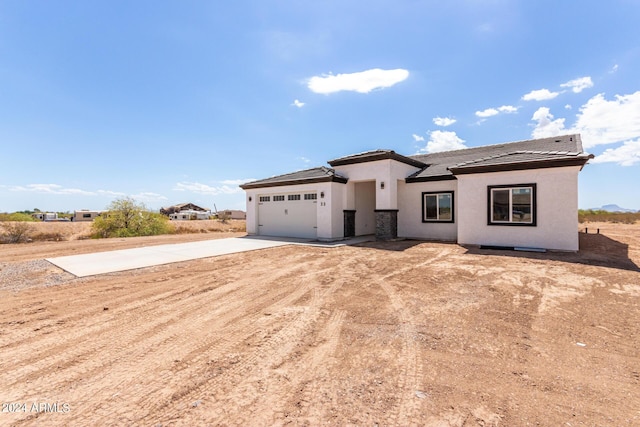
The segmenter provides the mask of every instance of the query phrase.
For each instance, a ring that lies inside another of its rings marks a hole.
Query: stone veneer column
[[[343,210],[344,218],[344,237],[346,238],[355,236],[355,218],[356,210]]]
[[[376,227],[376,239],[381,240],[391,240],[397,238],[397,217],[398,209],[375,209]]]

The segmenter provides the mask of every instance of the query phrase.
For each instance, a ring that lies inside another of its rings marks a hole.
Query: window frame
[[[288,195],[287,196],[287,201],[300,201],[301,199],[301,195],[299,194],[290,194]]]
[[[265,196],[259,196],[259,203],[270,202],[271,200],[271,196],[267,195]]]
[[[423,223],[455,223],[455,193],[452,189],[451,191],[421,192],[422,202],[422,213],[421,215]],[[439,195],[449,195],[451,200],[451,219],[428,219],[426,216],[426,200],[427,196],[436,196],[436,206],[437,218],[440,214],[439,209]]]
[[[285,195],[274,195],[273,197],[273,201],[276,202],[280,202],[285,201]]]
[[[533,227],[537,226],[537,187],[536,183],[527,183],[523,184],[495,185],[487,186],[487,225],[494,226],[510,226]],[[513,194],[511,190],[516,189],[521,189],[524,188],[531,188],[531,222],[513,222]],[[510,214],[510,221],[493,221],[493,190],[509,190],[509,205],[508,209]]]

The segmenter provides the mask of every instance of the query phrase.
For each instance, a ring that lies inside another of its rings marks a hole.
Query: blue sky
[[[377,148],[390,148],[404,155],[580,132],[587,151],[598,156],[580,172],[579,206],[585,209],[611,203],[640,210],[640,2],[634,0],[588,1],[469,0],[463,1],[340,1],[268,0],[220,2],[192,1],[6,1],[0,3],[0,212],[37,208],[44,210],[104,209],[114,198],[130,196],[152,208],[188,201],[207,207],[244,209],[244,193],[237,187],[240,182],[327,164],[328,159]]]

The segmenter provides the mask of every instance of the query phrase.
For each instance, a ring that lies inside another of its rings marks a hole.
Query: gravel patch
[[[47,287],[54,286],[78,280],[75,276],[57,267],[44,259],[19,262],[0,263],[0,290],[17,291],[37,287]]]

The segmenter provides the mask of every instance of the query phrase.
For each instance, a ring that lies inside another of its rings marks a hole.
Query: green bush
[[[21,212],[15,212],[10,214],[6,213],[0,213],[0,221],[6,221],[27,222],[33,222],[37,220],[34,218],[29,214]]]
[[[92,226],[92,237],[98,238],[147,236],[165,234],[169,234],[173,232],[173,227],[166,216],[148,211],[144,205],[136,203],[134,199],[128,198],[118,199],[111,203],[105,212],[94,220]]]

